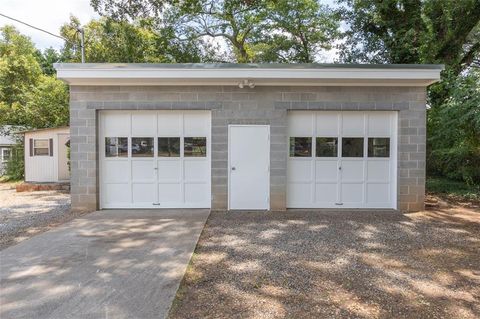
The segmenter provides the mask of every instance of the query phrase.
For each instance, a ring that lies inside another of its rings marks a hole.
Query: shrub
[[[24,178],[24,148],[22,143],[18,143],[12,147],[12,158],[6,163],[4,180],[7,181],[20,180]]]

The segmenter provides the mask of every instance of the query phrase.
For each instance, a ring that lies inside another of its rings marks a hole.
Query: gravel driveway
[[[76,216],[70,213],[70,194],[56,191],[22,192],[17,194],[11,183],[0,183],[0,250],[17,243],[36,234],[47,230],[57,225],[72,219]]]
[[[415,214],[359,212],[349,213],[323,213],[301,212],[273,213],[243,212],[211,214],[170,314],[170,318],[480,318],[480,211],[478,207],[469,209],[458,207],[454,208],[439,208]]]

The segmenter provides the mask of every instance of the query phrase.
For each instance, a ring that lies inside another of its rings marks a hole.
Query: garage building
[[[396,209],[404,211],[423,210],[425,189],[426,87],[439,80],[442,65],[240,64],[56,64],[58,77],[70,85],[71,103],[71,182],[72,208],[78,210],[93,210],[105,208],[209,208],[217,210],[284,210],[289,208],[330,209]]]

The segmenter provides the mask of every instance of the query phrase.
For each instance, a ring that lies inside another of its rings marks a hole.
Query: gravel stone
[[[245,212],[212,212],[200,240],[170,313],[170,318],[405,318],[480,318],[480,212],[479,208],[449,207],[437,207],[425,212],[410,214],[382,212],[328,212],[290,211],[283,213]]]
[[[14,188],[12,183],[0,183],[0,250],[6,248],[30,237],[74,218],[80,214],[70,213],[70,194],[57,191],[24,192],[17,193]]]

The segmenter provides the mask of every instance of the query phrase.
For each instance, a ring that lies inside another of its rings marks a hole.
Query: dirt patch
[[[292,211],[285,213],[240,212],[236,213],[212,213],[202,234],[190,266],[179,290],[170,318],[421,318],[480,318],[480,210],[470,207],[453,205],[439,199],[425,211],[411,214],[364,212],[340,213],[321,213]]]

